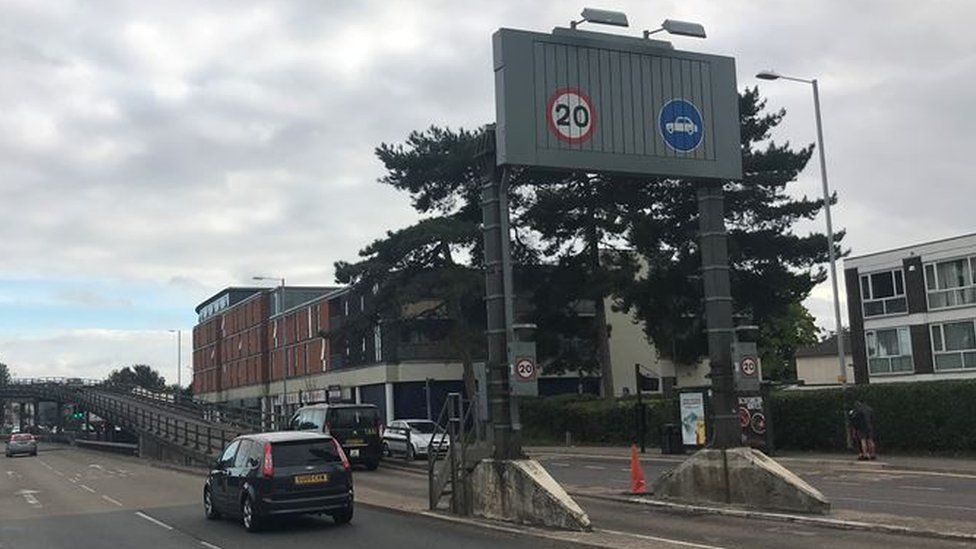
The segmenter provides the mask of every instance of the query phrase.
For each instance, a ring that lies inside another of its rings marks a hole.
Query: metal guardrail
[[[432,437],[428,450],[428,480],[429,508],[435,511],[450,484],[451,510],[456,514],[467,515],[471,513],[471,489],[467,477],[468,459],[476,454],[470,451],[478,444],[484,442],[483,435],[477,411],[477,399],[465,400],[460,393],[449,393],[436,421],[437,425],[445,429],[447,437]],[[438,470],[438,461],[441,456],[445,458]]]

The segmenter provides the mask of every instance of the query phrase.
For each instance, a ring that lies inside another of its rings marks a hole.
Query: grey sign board
[[[518,396],[538,396],[538,378],[540,373],[536,360],[536,346],[534,342],[514,341],[509,344],[509,356],[510,384],[511,394]]]
[[[755,392],[760,390],[762,377],[761,370],[761,362],[759,358],[757,346],[755,342],[738,342],[733,344],[732,351],[734,380],[734,384],[736,391],[748,392]]]
[[[668,42],[558,28],[550,34],[500,28],[493,37],[496,102],[497,164],[572,170],[601,171],[631,174],[699,178],[737,179],[741,177],[741,152],[734,59],[727,57],[675,50]]]

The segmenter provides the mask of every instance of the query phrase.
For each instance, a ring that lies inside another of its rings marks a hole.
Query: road
[[[787,464],[790,469],[819,490],[832,502],[833,509],[882,514],[919,519],[970,521],[976,520],[976,475],[884,469],[854,461],[848,466],[827,466],[796,461]],[[610,459],[580,455],[541,454],[538,458],[557,481],[573,489],[605,489],[609,491],[625,491],[629,489],[630,464],[624,459]],[[642,457],[641,462],[647,478],[651,481],[680,462],[681,457]]]
[[[204,519],[200,502],[203,477],[149,466],[134,459],[75,449],[42,446],[39,457],[19,457],[0,461],[0,548],[70,549],[149,547],[161,549],[178,548],[229,548],[238,549],[276,547],[302,548],[323,546],[323,542],[349,548],[428,548],[432,546],[482,548],[503,546],[516,548],[569,547],[574,545],[544,540],[359,505],[353,523],[347,526],[337,526],[328,518],[306,517],[278,522],[260,534],[248,534],[238,523],[227,520],[214,522]]]
[[[831,545],[867,549],[964,547],[964,543],[707,515],[691,516],[587,497],[577,498],[594,522],[595,533],[566,535],[517,528],[493,529],[425,516],[427,481],[421,473],[386,466],[375,472],[356,471],[357,509],[353,525],[336,527],[329,518],[306,517],[278,522],[262,534],[248,534],[236,521],[206,521],[199,501],[203,476],[151,466],[136,458],[65,447],[42,446],[38,458],[19,457],[0,462],[0,548],[125,548],[129,547],[246,549],[253,547],[319,547],[325,542],[354,548],[471,547],[581,547],[574,540],[597,546],[625,549],[641,547],[697,548],[765,547],[818,548]],[[562,468],[547,458],[544,462],[555,475],[580,480],[611,471],[606,462],[577,460]],[[613,476],[627,478],[618,462]]]

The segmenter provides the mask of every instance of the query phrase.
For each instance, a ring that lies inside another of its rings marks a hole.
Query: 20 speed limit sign
[[[546,114],[549,128],[558,139],[571,144],[583,143],[591,138],[596,124],[596,115],[592,102],[587,94],[578,88],[559,88],[551,95],[548,101]]]
[[[536,376],[536,368],[533,360],[526,358],[520,358],[516,360],[515,368],[516,374],[519,380],[526,381],[533,380]]]
[[[741,359],[740,364],[741,373],[746,376],[752,376],[756,375],[758,368],[758,359],[755,357],[748,356]]]

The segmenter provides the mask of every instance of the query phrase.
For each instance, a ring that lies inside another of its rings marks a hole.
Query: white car
[[[690,118],[683,116],[678,116],[673,122],[669,122],[665,124],[666,131],[670,134],[683,132],[692,135],[698,131],[698,127]]]
[[[385,456],[402,455],[409,461],[413,461],[417,456],[427,456],[432,443],[444,453],[449,447],[449,438],[446,432],[434,422],[426,419],[409,419],[392,421],[384,430],[383,437],[383,451]]]

